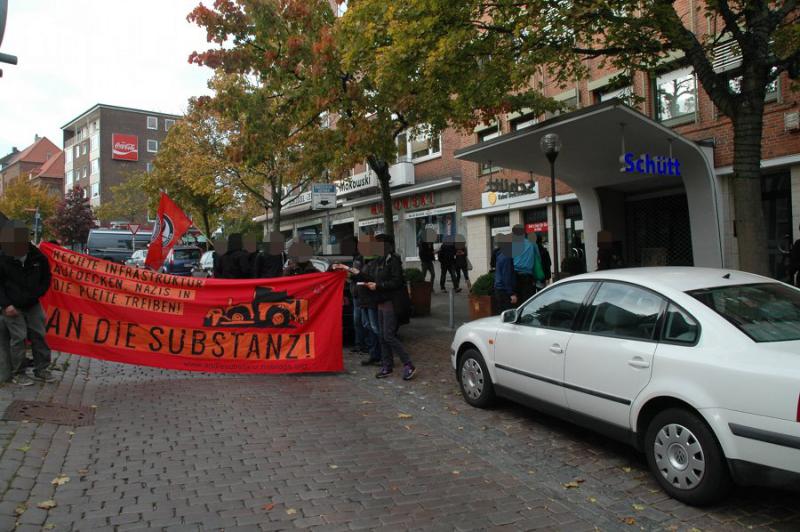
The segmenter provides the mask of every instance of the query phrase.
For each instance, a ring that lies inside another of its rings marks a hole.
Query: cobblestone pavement
[[[642,458],[626,446],[507,402],[491,410],[474,410],[462,401],[449,366],[450,331],[446,327],[446,297],[435,295],[435,319],[418,320],[401,331],[421,372],[413,382],[403,382],[399,376],[380,381],[352,355],[345,355],[347,372],[339,375],[281,376],[238,376],[195,374],[127,366],[62,354],[56,360],[58,383],[23,388],[0,386],[0,412],[15,398],[95,407],[95,425],[83,427],[0,421],[0,530],[266,530],[313,528],[324,530],[382,529],[387,530],[419,529],[708,530],[761,529],[800,530],[800,514],[795,493],[758,489],[739,489],[723,506],[698,510],[668,499],[649,476]],[[56,503],[50,510],[37,507],[47,500]],[[459,319],[466,298],[458,295]]]

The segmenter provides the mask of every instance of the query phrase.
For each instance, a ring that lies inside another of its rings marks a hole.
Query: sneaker
[[[49,370],[42,370],[34,371],[33,377],[35,380],[42,381],[46,383],[51,383],[56,381],[56,379]]]
[[[11,382],[19,386],[30,386],[34,384],[34,383],[27,375],[21,374],[13,376]]]
[[[390,367],[383,366],[380,371],[376,374],[376,378],[381,379],[381,378],[385,378],[391,375],[393,371],[394,370]]]
[[[363,358],[360,363],[362,366],[379,365],[381,361],[379,360],[374,359],[370,358]]]
[[[416,373],[416,369],[414,365],[410,363],[408,363],[404,365],[403,376],[403,380],[407,380],[406,381],[410,380],[414,377]]]

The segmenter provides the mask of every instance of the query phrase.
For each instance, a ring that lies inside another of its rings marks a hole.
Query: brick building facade
[[[7,187],[18,178],[28,179],[31,184],[44,186],[58,196],[62,196],[63,182],[63,153],[55,144],[45,137],[41,137],[37,135],[33,143],[21,151],[14,148],[11,153],[2,158],[2,164],[0,164],[0,195],[2,195]]]

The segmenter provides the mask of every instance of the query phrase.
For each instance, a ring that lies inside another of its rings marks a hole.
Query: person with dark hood
[[[502,312],[516,307],[518,303],[517,286],[517,277],[514,270],[514,264],[512,235],[500,235],[497,237],[498,249],[496,257],[496,266],[494,278],[494,288],[495,310],[498,314]]]
[[[418,238],[418,253],[421,265],[423,276],[423,280],[426,280],[429,271],[431,278],[430,283],[435,286],[435,267],[434,269],[435,254],[433,244],[436,239],[436,233],[432,228],[427,228],[419,233]]]
[[[468,290],[471,289],[471,282],[469,278],[469,264],[465,238],[461,235],[457,235],[454,244],[455,249],[454,268],[456,275],[456,292],[461,292],[460,283],[463,275]]]
[[[313,253],[312,247],[302,241],[292,243],[289,249],[289,257],[288,264],[284,270],[283,276],[290,276],[314,273],[321,273],[314,266],[310,259]]]
[[[438,252],[438,259],[440,263],[440,271],[441,275],[440,282],[440,287],[441,291],[445,292],[446,275],[449,273],[451,281],[456,291],[458,291],[458,280],[455,273],[455,260],[456,252],[453,236],[446,236]]]
[[[271,233],[264,242],[265,247],[256,254],[254,265],[254,278],[273,278],[282,276],[286,260],[285,245],[285,239],[281,233]]]
[[[381,347],[382,366],[380,371],[376,374],[376,378],[386,378],[392,374],[394,365],[393,354],[397,353],[403,365],[403,380],[410,380],[415,376],[417,371],[408,353],[396,335],[399,309],[395,308],[396,292],[406,289],[401,259],[394,251],[394,239],[391,235],[383,234],[375,236],[376,251],[381,251],[381,256],[376,261],[374,273],[365,272],[339,264],[337,269],[349,270],[356,280],[365,283],[364,286],[375,295],[377,302]]]
[[[219,259],[218,264],[219,267],[217,272],[215,266],[215,277],[227,279],[244,279],[252,277],[252,269],[250,257],[250,253],[243,248],[243,237],[241,233],[233,233],[228,237],[227,250]]]
[[[31,381],[24,372],[25,350],[26,340],[30,340],[34,362],[34,379],[46,382],[54,382],[54,378],[48,369],[51,362],[51,352],[46,342],[45,315],[39,300],[50,289],[51,273],[48,259],[29,240],[30,231],[22,222],[7,221],[0,228],[0,243],[3,253],[0,257],[0,368],[4,377],[21,386],[32,385]]]

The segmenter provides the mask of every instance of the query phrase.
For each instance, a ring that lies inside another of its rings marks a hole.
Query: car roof
[[[726,269],[695,267],[679,267],[649,267],[616,269],[599,271],[568,277],[567,280],[613,280],[630,282],[658,290],[673,290],[684,292],[707,288],[769,282],[774,284],[778,281],[763,276],[731,269]]]

